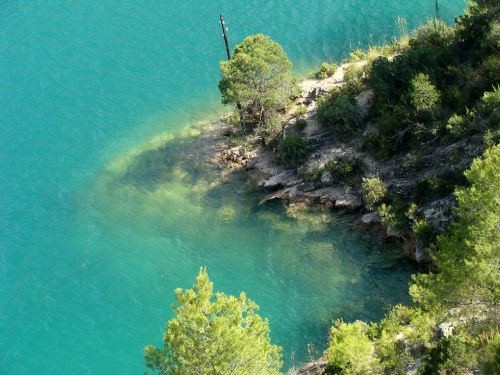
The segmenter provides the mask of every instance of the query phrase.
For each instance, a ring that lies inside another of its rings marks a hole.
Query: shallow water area
[[[287,367],[307,360],[307,344],[311,342],[319,353],[325,344],[331,319],[379,319],[387,303],[407,302],[406,284],[414,266],[399,257],[396,249],[378,244],[371,236],[352,229],[349,216],[316,211],[287,212],[281,204],[258,206],[258,196],[238,174],[220,176],[194,150],[199,149],[199,131],[188,126],[200,120],[216,118],[222,111],[217,90],[219,60],[226,58],[218,22],[219,12],[224,12],[232,44],[257,31],[268,34],[282,44],[300,75],[326,58],[340,61],[352,47],[385,41],[397,34],[396,17],[406,17],[410,30],[434,14],[434,1],[353,0],[297,1],[262,0],[221,2],[209,1],[41,1],[19,2],[7,0],[0,7],[0,188],[0,374],[135,374],[144,372],[142,352],[145,343],[160,343],[165,322],[171,315],[174,287],[190,287],[200,266],[206,265],[217,290],[235,294],[243,290],[260,305],[262,314],[270,319],[273,340],[283,346]],[[441,16],[451,22],[465,7],[462,0],[439,1]]]
[[[312,344],[319,354],[327,341],[328,328],[333,317],[373,320],[379,318],[388,304],[409,302],[405,288],[409,273],[416,269],[409,261],[402,259],[399,247],[380,244],[368,234],[355,229],[350,215],[332,212],[316,207],[295,206],[287,207],[280,203],[258,205],[265,192],[258,192],[242,171],[222,169],[217,162],[210,162],[208,145],[214,138],[206,135],[211,130],[189,130],[179,134],[160,137],[112,160],[96,180],[92,196],[96,221],[110,233],[126,231],[155,241],[162,239],[171,243],[163,248],[137,250],[135,256],[129,253],[120,256],[120,262],[132,262],[123,269],[132,267],[137,270],[149,266],[159,267],[160,273],[154,272],[148,276],[168,301],[172,293],[165,286],[190,286],[200,265],[206,266],[217,290],[238,294],[243,290],[261,306],[263,315],[270,319],[273,339],[283,346],[287,365],[300,364],[306,359],[307,344]],[[168,310],[157,310],[158,320],[173,316]]]

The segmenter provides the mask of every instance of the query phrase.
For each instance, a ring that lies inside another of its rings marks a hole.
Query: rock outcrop
[[[276,162],[276,156],[273,150],[265,148],[259,140],[249,139],[244,146],[230,147],[221,153],[220,160],[238,168],[244,168],[255,185],[265,191],[261,203],[277,199],[292,203],[320,204],[328,208],[358,212],[360,216],[358,223],[367,227],[376,229],[383,238],[402,241],[406,255],[419,262],[428,262],[430,258],[425,248],[425,244],[411,233],[403,233],[388,226],[384,225],[378,213],[367,211],[364,205],[361,184],[361,176],[377,176],[383,181],[389,194],[411,198],[419,184],[426,180],[433,179],[445,180],[451,176],[461,174],[481,151],[481,137],[472,137],[449,145],[429,147],[427,152],[399,154],[384,160],[379,160],[361,150],[362,136],[354,137],[348,141],[337,139],[334,134],[320,127],[316,119],[317,107],[317,98],[322,94],[342,85],[345,66],[342,66],[333,76],[323,80],[311,79],[303,81],[301,85],[301,95],[296,101],[296,105],[305,105],[307,110],[305,117],[306,125],[302,133],[313,149],[306,162],[298,169],[286,168]],[[426,222],[439,233],[444,231],[454,216],[455,199],[451,193],[447,196],[429,200],[419,207]],[[340,158],[348,161],[361,160],[359,175],[356,181],[348,181],[323,168],[329,163],[334,162]],[[373,101],[373,90],[366,90],[358,95],[355,99],[362,112],[367,114]],[[294,131],[295,121],[292,108],[284,117],[285,121],[284,132]],[[376,124],[366,123],[364,134],[377,133]],[[315,180],[308,178],[311,174],[317,176]],[[365,62],[360,62],[356,65],[362,66]],[[233,134],[233,129],[225,133]]]

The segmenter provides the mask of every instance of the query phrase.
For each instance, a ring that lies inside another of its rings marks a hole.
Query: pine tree
[[[282,365],[280,347],[271,344],[268,321],[257,314],[259,307],[242,293],[237,297],[219,293],[213,294],[213,287],[206,270],[202,267],[191,290],[176,289],[177,304],[173,306],[175,317],[168,322],[164,336],[164,346],[161,350],[151,345],[145,346],[145,359],[147,366],[163,375],[185,375],[190,374],[209,375],[277,375]]]

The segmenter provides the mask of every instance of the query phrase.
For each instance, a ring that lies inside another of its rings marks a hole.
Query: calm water
[[[185,158],[185,150],[196,148],[196,138],[184,136],[158,138],[148,143],[158,133],[174,133],[199,120],[215,117],[221,110],[217,90],[218,62],[224,55],[217,13],[224,11],[233,43],[254,32],[268,33],[285,47],[299,74],[324,59],[340,60],[351,46],[380,42],[398,32],[394,20],[405,16],[411,29],[433,14],[434,1],[359,0],[347,1],[147,1],[40,1],[22,2],[6,0],[0,3],[0,370],[0,374],[138,374],[143,372],[142,346],[159,341],[173,301],[173,288],[190,286],[200,265],[206,265],[217,289],[231,294],[244,290],[261,306],[262,314],[270,318],[273,340],[284,347],[288,365],[306,360],[306,345],[311,342],[319,352],[325,343],[331,319],[378,319],[387,303],[407,302],[405,288],[412,266],[397,257],[392,250],[351,229],[348,217],[317,212],[286,213],[280,205],[261,207],[237,176],[223,180]],[[440,1],[441,13],[449,22],[464,9],[463,0]]]

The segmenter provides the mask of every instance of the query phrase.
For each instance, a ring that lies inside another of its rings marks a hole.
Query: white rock
[[[331,173],[327,171],[326,171],[322,173],[321,178],[321,183],[326,186],[331,185],[332,185],[334,181],[333,182],[333,177]]]
[[[380,221],[380,217],[378,213],[379,212],[370,212],[365,214],[364,214],[361,219],[364,224],[368,225],[374,223],[379,223]]]

